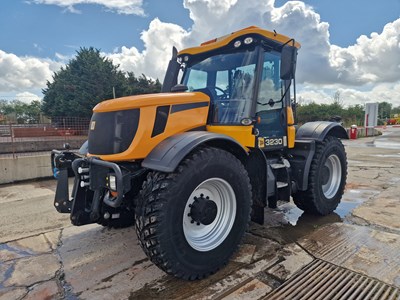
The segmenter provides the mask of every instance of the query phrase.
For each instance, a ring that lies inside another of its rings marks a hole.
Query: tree
[[[29,103],[25,103],[21,101],[17,100],[9,101],[4,100],[0,100],[0,114],[6,116],[8,120],[12,120],[20,124],[35,123],[39,123],[41,105],[40,101],[36,100]]]
[[[392,106],[392,104],[385,101],[384,102],[380,102],[378,106],[378,118],[383,119],[385,119],[390,118],[391,114]]]
[[[54,117],[72,116],[89,118],[91,116],[93,107],[101,101],[113,98],[113,88],[117,98],[122,96],[153,93],[158,93],[161,89],[161,84],[158,79],[154,81],[143,74],[136,78],[133,72],[124,73],[118,70],[119,66],[113,65],[111,60],[100,55],[100,51],[92,47],[88,48],[82,48],[77,52],[77,56],[69,62],[66,66],[59,71],[54,73],[52,82],[47,82],[47,88],[43,90],[44,97],[43,101],[42,110],[47,116]]]
[[[301,124],[308,122],[326,120],[324,121],[330,120],[335,116],[341,116],[343,123],[347,126],[353,124],[362,125],[363,120],[364,116],[364,109],[362,105],[349,106],[348,108],[342,108],[339,104],[335,102],[331,104],[319,104],[312,102],[308,104],[297,105],[297,122]]]
[[[124,74],[118,70],[118,66],[113,65],[111,60],[100,55],[100,51],[91,47],[89,48],[81,48],[77,52],[77,56],[59,71],[54,73],[52,82],[47,81],[47,87],[43,91],[44,95],[42,109],[45,114],[49,116],[63,116],[90,117],[92,113],[92,108],[101,101],[113,98],[113,87],[117,98],[126,94],[126,79]]]
[[[136,78],[133,72],[128,72],[127,75],[127,94],[130,95],[134,95],[152,93],[156,93],[160,92],[161,88],[161,84],[158,79],[154,81],[153,79],[147,78],[143,73],[140,77]]]
[[[333,97],[333,102],[336,106],[341,107],[343,107],[343,100],[341,99],[341,95],[340,91],[336,91]]]
[[[396,106],[398,107],[393,107],[391,111],[393,114],[400,114],[400,106]]]

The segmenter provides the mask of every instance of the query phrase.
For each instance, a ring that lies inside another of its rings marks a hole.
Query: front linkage
[[[138,164],[132,163],[126,165],[103,161],[95,157],[82,157],[74,152],[53,150],[51,157],[54,175],[58,180],[54,204],[56,210],[60,213],[70,213],[72,224],[78,226],[97,222],[103,225],[108,225],[114,227],[123,227],[123,225],[112,225],[111,219],[121,219],[121,213],[124,217],[133,218],[127,222],[124,219],[124,224],[129,225],[133,224],[134,198],[137,193],[139,187],[132,188],[132,184],[144,174],[145,170]],[[72,170],[75,176],[72,193],[72,197],[69,196],[68,175]]]

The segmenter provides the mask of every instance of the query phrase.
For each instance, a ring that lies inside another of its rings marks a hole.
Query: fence
[[[72,149],[78,149],[87,138],[90,119],[86,119],[69,117],[56,117],[51,119],[51,123],[31,124],[11,124],[0,125],[0,158],[5,158],[9,157],[16,158],[20,156],[24,156],[41,155],[49,152],[53,149],[62,149],[65,143],[69,143]]]

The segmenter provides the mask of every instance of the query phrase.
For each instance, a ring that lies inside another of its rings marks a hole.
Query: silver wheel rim
[[[204,252],[212,250],[219,246],[226,238],[230,232],[233,226],[236,214],[236,197],[232,187],[228,182],[220,178],[210,178],[210,179],[203,181],[191,194],[185,205],[183,220],[183,230],[186,240],[193,249]],[[217,213],[215,218],[211,224],[207,225],[202,224],[198,225],[196,222],[192,223],[192,219],[190,216],[191,206],[194,201],[194,197],[199,197],[202,195],[214,201],[217,207]]]
[[[322,185],[322,189],[324,196],[328,199],[329,199],[333,198],[336,194],[340,186],[342,169],[340,160],[338,156],[334,154],[331,154],[327,159],[324,166],[329,170],[329,176],[328,180],[326,184]]]

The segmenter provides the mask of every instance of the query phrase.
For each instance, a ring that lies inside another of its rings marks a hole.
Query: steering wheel
[[[216,95],[221,98],[219,99],[228,99],[228,95],[223,89],[216,86],[215,85],[214,89],[222,92],[222,95]]]

